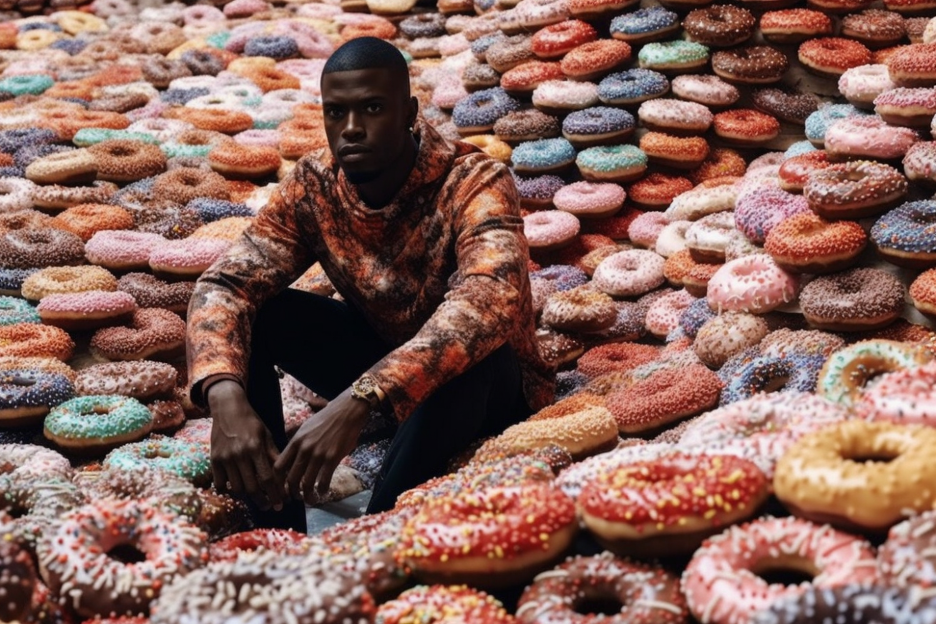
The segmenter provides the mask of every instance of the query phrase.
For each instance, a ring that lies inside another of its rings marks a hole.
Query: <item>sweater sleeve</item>
[[[529,296],[526,272],[529,252],[519,212],[517,191],[506,166],[482,156],[470,156],[460,166],[470,168],[453,192],[457,270],[445,299],[414,337],[390,353],[371,368],[370,372],[386,394],[399,421],[405,420],[417,406],[441,386],[479,362],[506,342],[522,325],[519,318],[523,296]]]
[[[241,237],[233,244],[227,254],[209,268],[198,280],[188,309],[187,350],[191,398],[195,404],[204,405],[202,383],[210,377],[221,374],[235,377],[242,383],[246,381],[252,323],[260,306],[296,279],[314,260],[314,254],[301,232],[296,214],[317,196],[309,191],[298,172],[305,168],[300,165],[287,180],[283,182]]]

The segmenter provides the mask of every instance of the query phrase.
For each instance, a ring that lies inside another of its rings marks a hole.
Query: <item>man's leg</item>
[[[390,350],[373,331],[357,311],[340,301],[292,289],[287,289],[261,306],[252,328],[251,351],[248,367],[247,394],[251,405],[269,429],[278,448],[282,450],[287,443],[278,375],[274,367],[279,366],[322,397],[330,400],[344,390],[363,372]],[[263,511],[251,506],[256,523],[262,527],[292,528],[305,533],[305,507],[301,501],[291,501],[280,511]]]
[[[526,418],[530,414],[522,394],[521,374],[515,352],[506,344],[472,368],[443,386],[415,410],[411,416],[401,425],[392,443],[377,479],[367,513],[383,512],[393,507],[399,494],[432,478],[444,474],[451,459],[478,438],[499,433],[509,426]]]

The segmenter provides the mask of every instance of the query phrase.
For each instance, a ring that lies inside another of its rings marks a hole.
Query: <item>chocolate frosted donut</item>
[[[879,550],[880,571],[885,582],[898,587],[909,587],[914,586],[929,587],[936,583],[936,549],[936,511],[926,511],[919,515],[893,526],[889,531],[887,540]]]
[[[745,41],[752,36],[756,20],[751,12],[745,9],[730,5],[712,5],[707,7],[691,11],[686,17],[683,23],[683,27],[691,40],[708,46],[725,47],[736,45]]]
[[[439,13],[425,13],[410,16],[402,20],[398,27],[401,33],[409,39],[440,37],[447,34],[445,27],[446,17]]]
[[[34,228],[10,231],[0,237],[0,265],[7,269],[21,269],[51,266],[77,265],[84,263],[84,242],[76,234],[53,228]]]
[[[819,622],[828,622],[890,624],[915,624],[932,621],[936,616],[936,600],[931,598],[914,599],[911,590],[873,586],[848,585],[832,588],[821,588],[811,585],[802,592],[790,595],[772,604],[770,608],[754,615],[751,620],[752,624],[813,624]]]
[[[756,89],[752,95],[752,102],[756,108],[789,123],[804,125],[807,118],[818,109],[818,99],[810,93],[797,92],[774,88]]]
[[[163,308],[181,315],[186,315],[189,301],[194,290],[194,282],[184,281],[169,283],[147,273],[134,272],[122,276],[117,283],[117,288],[133,296],[141,308]]]
[[[761,84],[777,82],[781,79],[789,66],[789,61],[784,53],[769,46],[751,46],[732,50],[722,51],[714,53],[711,60],[713,70],[717,75],[726,80],[740,83]]]
[[[820,329],[839,331],[850,331],[874,329],[886,326],[895,320],[903,310],[906,290],[901,281],[886,271],[872,268],[856,268],[844,272],[817,278],[803,288],[799,300],[804,316],[810,324]]]
[[[559,120],[555,117],[542,112],[536,109],[529,109],[520,111],[514,111],[497,120],[493,126],[493,130],[498,139],[511,143],[516,143],[544,138],[555,138],[561,135],[561,128]]]

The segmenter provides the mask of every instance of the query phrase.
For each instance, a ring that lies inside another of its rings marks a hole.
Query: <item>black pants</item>
[[[358,311],[344,302],[292,289],[287,289],[260,308],[253,327],[248,375],[247,393],[251,404],[269,428],[278,447],[284,449],[286,441],[279,382],[274,366],[278,366],[325,399],[332,400],[392,349],[370,327]],[[498,433],[527,417],[529,412],[522,394],[521,378],[516,354],[505,344],[472,368],[442,386],[403,422],[392,442],[375,484],[367,513],[374,513],[392,508],[399,494],[445,472],[448,461],[477,439]],[[305,507],[297,501],[278,512],[259,512],[254,515],[259,526],[291,528],[305,532]]]

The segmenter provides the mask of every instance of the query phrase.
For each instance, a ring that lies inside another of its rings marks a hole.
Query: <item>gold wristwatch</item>
[[[366,373],[352,383],[350,390],[353,398],[363,400],[369,403],[372,409],[378,410],[384,401],[385,395],[378,385],[376,379],[371,375]]]

